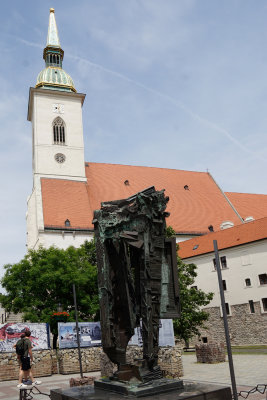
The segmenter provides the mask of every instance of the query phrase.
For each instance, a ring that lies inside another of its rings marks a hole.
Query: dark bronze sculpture
[[[102,203],[100,210],[95,211],[93,220],[96,240],[102,336],[103,349],[113,363],[117,364],[118,370],[112,379],[120,381],[130,381],[133,377],[142,383],[161,378],[162,374],[157,362],[158,356],[159,318],[173,318],[179,316],[179,295],[177,275],[176,248],[175,239],[166,239],[165,234],[166,227],[165,218],[169,215],[165,210],[169,199],[164,194],[164,190],[157,192],[153,186],[126,199]],[[133,336],[135,327],[140,326],[140,319],[142,322],[141,329],[143,341],[143,358],[135,365],[126,365],[126,350],[129,340]]]

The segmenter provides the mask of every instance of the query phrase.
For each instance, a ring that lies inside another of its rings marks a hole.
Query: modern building
[[[224,341],[224,332],[220,297],[214,250],[213,240],[217,240],[219,252],[223,286],[228,317],[228,321],[232,344],[240,345],[245,344],[266,344],[267,340],[267,217],[252,221],[215,232],[180,243],[178,254],[186,264],[193,263],[197,265],[197,277],[194,284],[197,288],[214,293],[214,298],[208,306],[204,307],[210,314],[209,320],[206,324],[207,328],[201,331],[202,341],[212,340],[219,341]]]
[[[93,211],[100,208],[101,202],[129,197],[133,194],[153,185],[157,190],[166,189],[166,194],[170,199],[168,206],[170,214],[167,224],[172,226],[179,241],[208,233],[211,229],[218,230],[223,222],[230,221],[235,225],[242,224],[247,217],[259,218],[267,215],[267,195],[255,195],[224,193],[209,173],[147,167],[85,162],[83,133],[82,110],[85,94],[77,92],[72,79],[62,68],[64,53],[60,43],[55,18],[54,9],[50,9],[47,43],[43,53],[45,68],[39,73],[35,87],[30,89],[28,111],[28,119],[32,124],[33,158],[33,188],[28,200],[27,223],[27,247],[35,249],[42,245],[46,247],[53,245],[63,248],[73,245],[79,247],[85,240],[93,238]]]

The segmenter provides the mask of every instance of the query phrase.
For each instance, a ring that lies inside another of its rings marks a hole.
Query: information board
[[[162,319],[161,321],[160,319],[159,336],[159,346],[163,347],[166,346],[175,346],[175,340],[174,335],[173,324],[172,319]],[[129,345],[135,345],[142,346],[143,344],[141,332],[141,328],[140,327],[136,328],[135,327],[135,332],[134,336],[130,339]]]
[[[8,323],[0,325],[0,351],[7,352],[15,351],[14,346],[20,338],[21,334],[27,330],[31,331],[30,339],[32,343],[33,350],[44,350],[50,348],[49,337],[49,329],[47,323]]]
[[[78,323],[80,343],[80,347],[88,347],[101,346],[101,333],[100,322],[81,322]],[[77,347],[77,337],[76,326],[75,322],[69,322],[67,323],[58,323],[59,341],[59,348],[73,348]]]

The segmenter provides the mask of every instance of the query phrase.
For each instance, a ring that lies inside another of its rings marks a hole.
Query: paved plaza
[[[250,355],[252,354],[233,355],[237,383],[238,387],[238,391],[242,390],[246,391],[254,387],[258,384],[267,384],[267,355]],[[226,385],[230,385],[230,377],[228,363],[208,364],[202,364],[196,363],[196,357],[194,353],[183,355],[184,377],[183,376],[184,381],[194,381],[207,382]],[[69,377],[78,377],[78,374],[74,374],[70,375],[55,375],[48,377],[40,378],[43,383],[38,387],[42,392],[49,393],[51,389],[60,388],[69,388]],[[0,400],[19,400],[19,391],[16,386],[18,382],[14,381],[6,381],[0,383]],[[267,398],[266,394],[260,394],[259,393],[249,395],[248,400],[258,400]],[[33,398],[35,399],[40,400],[50,399],[46,396],[38,395]],[[90,375],[99,376],[99,373],[89,373],[84,375]]]

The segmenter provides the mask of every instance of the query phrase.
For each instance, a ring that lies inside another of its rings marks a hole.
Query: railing
[[[257,386],[252,389],[251,389],[248,391],[241,391],[238,393],[238,397],[240,397],[246,399],[248,398],[250,394],[253,394],[257,392],[261,394],[265,394],[263,393],[267,392],[267,384],[258,384]]]
[[[1,314],[1,324],[4,324],[6,322],[9,315],[9,312],[5,311],[5,312]]]

